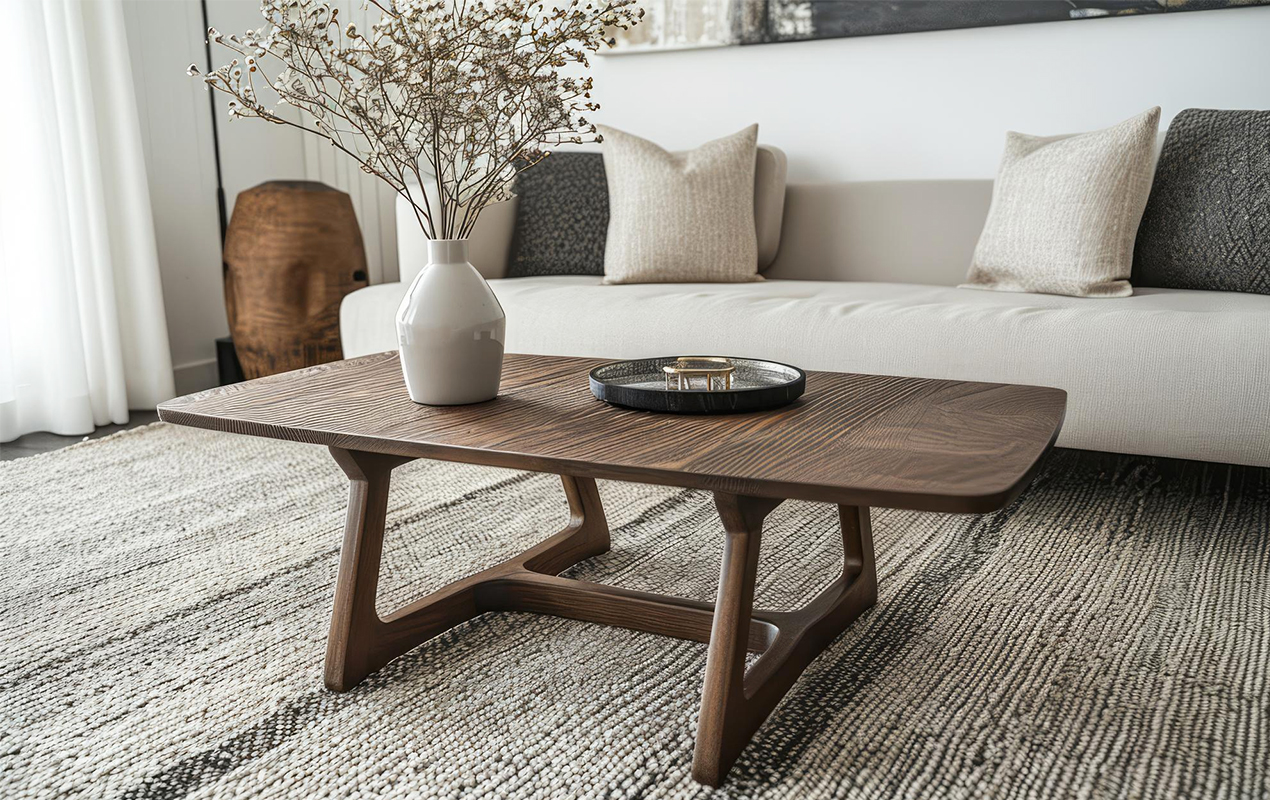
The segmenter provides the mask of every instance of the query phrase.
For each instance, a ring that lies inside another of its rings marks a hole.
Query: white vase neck
[[[446,239],[444,240],[429,240],[428,245],[429,264],[456,264],[468,262],[468,239]]]

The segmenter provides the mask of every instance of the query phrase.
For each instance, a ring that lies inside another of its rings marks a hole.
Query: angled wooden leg
[[[382,618],[376,612],[375,605],[391,471],[410,458],[332,448],[332,454],[351,480],[350,499],[326,657],[325,684],[334,691],[346,691],[396,657],[444,631],[494,608],[481,601],[480,587],[501,578],[530,571],[557,573],[583,560],[608,551],[609,533],[594,480],[562,476],[570,511],[569,525],[562,531],[533,548],[504,563],[451,584]]]
[[[544,574],[555,575],[585,560],[607,552],[611,547],[609,530],[596,483],[593,479],[561,476],[570,511],[569,525],[558,534],[514,559],[510,563],[517,563],[523,569]]]
[[[868,509],[863,507],[838,506],[844,545],[844,573],[806,606],[794,612],[754,612],[752,608],[762,521],[780,501],[716,493],[716,502],[727,536],[706,670],[693,765],[694,780],[717,787],[753,735],[811,661],[864,610],[876,602],[876,583]],[[746,639],[752,627],[752,616],[775,627],[776,636],[747,674],[745,669]]]
[[[594,479],[561,476],[571,512],[566,529],[512,559],[455,582],[382,618],[375,605],[391,471],[408,458],[330,448],[351,481],[349,508],[326,660],[326,686],[344,692],[399,655],[454,626],[489,611],[527,611],[625,627],[663,635],[710,642],[693,767],[695,780],[718,786],[751,737],[811,661],[876,598],[876,580],[867,507],[838,506],[845,552],[843,573],[806,606],[793,612],[754,610],[753,601],[763,520],[782,500],[717,493],[714,497],[727,535],[716,604],[619,588],[560,576],[559,572],[609,549],[609,532]],[[748,672],[744,663],[748,652],[762,653]]]
[[[745,709],[744,686],[746,638],[750,625],[763,519],[780,501],[716,493],[715,502],[725,528],[726,539],[708,654],[693,762],[693,778],[700,782],[717,786],[753,731],[736,720],[737,710]]]
[[[378,657],[377,646],[381,625],[375,606],[391,471],[411,459],[396,456],[344,450],[332,447],[330,452],[351,481],[346,523],[325,663],[325,685],[334,691],[346,691],[388,661]]]

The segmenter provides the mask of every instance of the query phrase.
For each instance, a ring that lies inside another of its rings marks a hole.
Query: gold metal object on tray
[[[663,366],[667,390],[691,390],[693,378],[705,378],[705,391],[715,391],[716,379],[724,391],[732,388],[732,376],[735,368],[728,359],[717,357],[685,356],[676,358],[675,363]]]

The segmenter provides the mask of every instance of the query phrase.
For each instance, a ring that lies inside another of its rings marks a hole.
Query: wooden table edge
[[[986,492],[970,494],[945,493],[938,495],[917,491],[886,490],[869,488],[839,490],[821,485],[767,480],[744,479],[674,469],[632,468],[486,448],[434,444],[310,429],[306,430],[240,419],[234,433],[366,452],[580,477],[650,484],[768,498],[948,513],[989,513],[1000,509],[1017,498],[1033,479],[1046,454],[1054,447],[1065,417],[1065,390],[1053,389],[1064,396],[1049,441],[1037,451],[1029,468],[1011,483]],[[182,410],[183,397],[157,406],[160,421],[210,430],[223,431],[223,418]]]

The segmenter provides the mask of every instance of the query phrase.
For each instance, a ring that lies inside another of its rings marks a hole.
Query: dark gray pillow
[[[1132,281],[1135,286],[1230,291],[1270,294],[1270,111],[1186,109],[1177,115],[1169,126],[1150,196],[1137,236]]]
[[[555,152],[538,163],[518,174],[514,186],[518,201],[507,276],[514,277],[553,275],[603,275],[606,237],[609,217],[608,192],[603,159],[601,153],[574,153]]]

